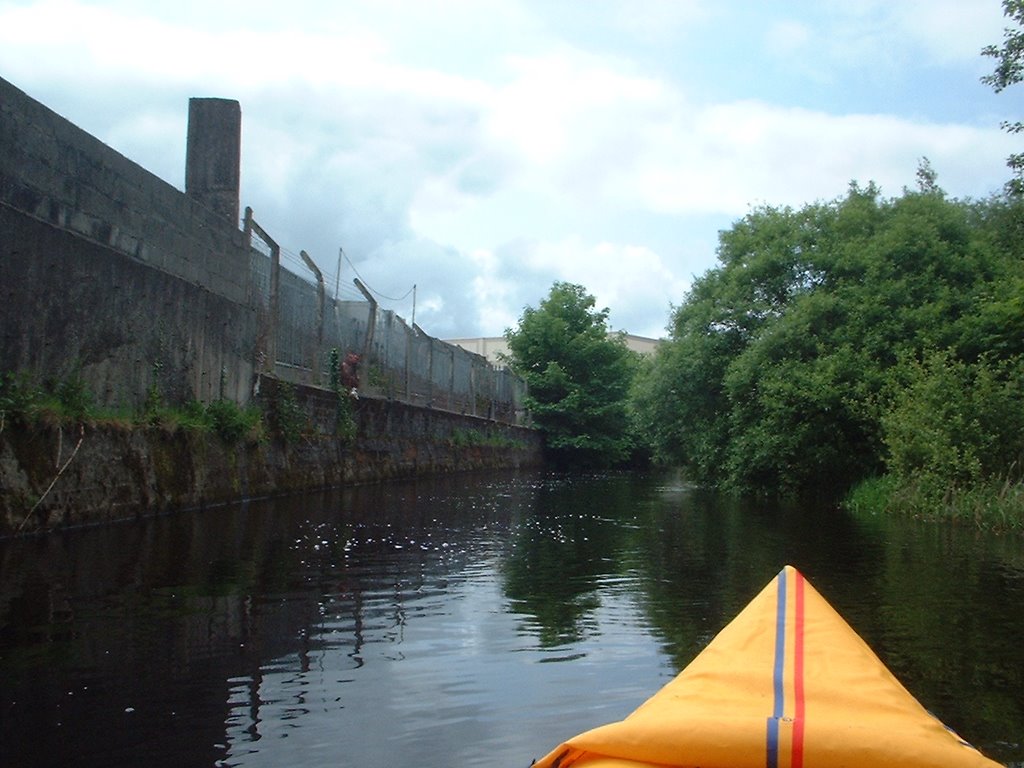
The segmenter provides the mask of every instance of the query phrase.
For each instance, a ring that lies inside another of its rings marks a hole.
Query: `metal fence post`
[[[275,370],[277,357],[277,339],[279,319],[280,269],[280,247],[253,218],[251,208],[247,208],[246,212],[247,228],[250,234],[254,231],[268,244],[271,250],[271,263],[269,309],[269,322],[270,328],[267,340],[267,359],[265,363],[265,372],[273,374]]]
[[[316,321],[317,334],[311,369],[312,384],[322,383],[321,368],[323,338],[324,334],[324,319],[325,289],[323,275],[306,251],[300,250],[300,256],[306,265],[314,274],[317,280],[317,298]]]

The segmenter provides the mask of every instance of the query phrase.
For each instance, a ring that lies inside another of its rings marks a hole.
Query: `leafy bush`
[[[296,443],[308,426],[308,418],[296,399],[295,386],[287,382],[278,381],[268,403],[270,424],[274,432],[278,435],[287,443]]]
[[[0,428],[10,423],[24,423],[33,416],[41,397],[41,393],[38,388],[34,386],[26,375],[18,375],[8,372],[0,374]]]
[[[882,416],[883,440],[887,450],[887,470],[904,481],[913,478],[942,487],[961,487],[995,478],[1010,479],[1020,474],[1024,448],[1024,364],[1019,358],[1010,361],[966,363],[945,352],[932,352],[922,362],[906,361],[893,372],[899,389],[889,408]]]
[[[759,207],[720,235],[719,266],[696,279],[687,297],[673,312],[671,335],[633,390],[633,413],[651,441],[656,459],[683,465],[695,480],[737,490],[771,493],[840,489],[889,469],[961,484],[992,478],[1013,479],[1009,468],[1019,467],[1024,423],[1018,362],[1023,353],[1024,307],[1019,294],[1024,282],[1024,241],[1017,235],[1024,212],[1024,200],[955,201],[945,197],[926,166],[921,190],[885,201],[875,186],[852,186],[844,198],[799,209]],[[947,363],[928,362],[919,372],[904,361],[923,360],[935,349],[951,349]]]
[[[206,406],[205,413],[214,432],[227,444],[233,444],[257,432],[261,421],[261,414],[256,408],[243,408],[230,400],[219,399]]]
[[[932,351],[921,362],[908,357],[892,371],[892,398],[881,416],[887,475],[862,481],[851,490],[845,503],[850,510],[873,513],[890,512],[925,519],[946,519],[997,529],[1024,528],[1024,471],[1024,362],[1020,357],[1002,361],[980,360],[966,363],[946,351]]]
[[[329,384],[337,399],[335,418],[335,434],[347,443],[355,439],[357,429],[351,399],[343,384],[340,355],[338,348],[332,348],[329,358]]]

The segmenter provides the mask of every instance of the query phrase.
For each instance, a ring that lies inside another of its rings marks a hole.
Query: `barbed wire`
[[[315,285],[315,278],[309,268],[300,255],[280,245],[279,252],[282,267],[306,282]],[[373,288],[359,272],[344,250],[340,248],[339,255],[352,270],[355,275],[369,292],[379,299],[390,302],[399,303],[404,301],[417,290],[415,284],[407,290],[405,294],[399,297],[392,297]],[[365,298],[359,290],[346,282],[327,289],[335,299],[341,299],[343,295],[359,301]],[[254,232],[250,240],[252,247],[268,258],[272,256],[270,245]]]
[[[388,296],[372,288],[362,276],[342,249],[341,253],[346,263],[352,268],[353,272],[359,279],[367,289],[371,293],[378,297],[388,301],[399,302],[404,301],[416,288],[415,284],[402,296],[397,298]]]

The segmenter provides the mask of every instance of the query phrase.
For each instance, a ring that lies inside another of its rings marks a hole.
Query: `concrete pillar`
[[[239,101],[217,98],[190,98],[189,105],[185,188],[188,195],[222,216],[237,227],[239,219],[240,188],[241,111]]]

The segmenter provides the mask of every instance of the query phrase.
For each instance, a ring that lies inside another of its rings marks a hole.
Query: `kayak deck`
[[[903,768],[997,768],[999,764],[989,760],[928,712],[901,684],[859,636],[796,569],[787,565],[680,674],[624,720],[590,730],[567,741],[535,763],[536,768],[635,768],[646,766],[693,768],[877,768],[899,765]]]

